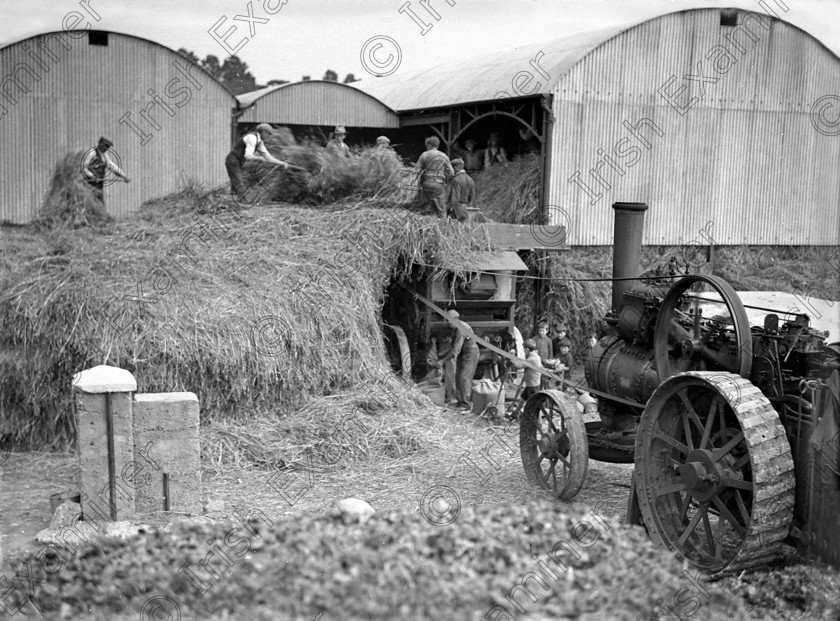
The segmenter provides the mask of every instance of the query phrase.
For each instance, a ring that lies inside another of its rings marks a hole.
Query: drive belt
[[[556,381],[566,388],[570,388],[579,394],[584,392],[601,397],[608,400],[637,408],[644,408],[645,404],[626,399],[587,387],[583,390],[543,367],[539,367],[527,361],[517,357],[507,352],[475,334],[472,330],[464,327],[465,323],[449,316],[446,311],[421,294],[402,284],[404,289],[443,318],[466,338],[469,338],[491,351],[516,364],[516,366],[529,368]]]

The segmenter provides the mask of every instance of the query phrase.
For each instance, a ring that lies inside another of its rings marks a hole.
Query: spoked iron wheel
[[[574,401],[560,391],[546,390],[533,395],[526,403],[520,420],[520,450],[524,468],[528,480],[548,490],[559,500],[569,500],[579,492],[585,479],[588,465],[588,445],[584,423]]]
[[[734,289],[723,278],[703,275],[692,275],[685,277],[674,284],[665,297],[660,307],[654,334],[654,354],[659,380],[663,381],[678,371],[725,371],[749,378],[752,362],[752,339],[749,321],[744,307]],[[721,298],[721,302],[707,301],[721,306],[725,313],[719,318],[702,319],[697,306],[698,296],[690,294],[690,287],[702,284],[713,289]],[[690,300],[694,307],[689,315],[679,309],[680,305]],[[671,354],[675,354],[681,368],[672,369]]]
[[[691,372],[676,375],[662,383],[652,395],[640,420],[636,444],[634,476],[640,512],[653,542],[673,550],[710,575],[757,566],[778,555],[781,543],[789,533],[794,499],[794,470],[789,444],[777,413],[761,392],[746,379],[727,372]]]

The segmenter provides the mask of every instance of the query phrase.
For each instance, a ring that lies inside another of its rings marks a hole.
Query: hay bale
[[[97,197],[91,186],[84,181],[82,174],[82,164],[85,151],[66,153],[55,166],[48,191],[36,218],[36,223],[45,228],[65,227],[70,228],[86,227],[100,225],[109,221],[109,216],[105,213],[103,204]]]

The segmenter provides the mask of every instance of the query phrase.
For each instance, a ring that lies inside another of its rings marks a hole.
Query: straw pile
[[[110,219],[104,211],[102,203],[98,200],[92,188],[82,179],[82,163],[85,153],[84,151],[68,153],[56,164],[47,194],[36,218],[36,223],[43,227],[50,228],[58,227],[77,228],[84,226],[95,226],[108,222]]]
[[[495,166],[486,171],[476,172],[473,176],[476,186],[476,204],[485,216],[497,222],[521,224],[540,223],[540,189],[539,154],[527,154],[516,158],[505,166]]]
[[[274,419],[293,408],[306,408],[308,396],[347,394],[347,408],[370,401],[371,382],[384,376],[385,357],[378,317],[387,285],[408,278],[415,264],[433,264],[457,270],[479,247],[456,225],[404,211],[364,208],[332,213],[312,209],[256,207],[244,210],[214,194],[192,190],[146,206],[140,220],[116,223],[111,234],[84,229],[39,235],[8,229],[0,231],[3,248],[15,248],[16,255],[0,278],[0,373],[3,383],[0,404],[0,428],[10,432],[17,447],[67,446],[74,436],[69,380],[73,370],[104,363],[125,368],[136,374],[140,392],[189,390],[200,395],[204,423],[215,418],[246,420],[262,415]],[[416,399],[399,386],[392,389],[397,413]]]
[[[260,162],[246,164],[243,175],[247,186],[264,188],[258,194],[262,202],[274,201],[308,205],[327,205],[345,198],[362,199],[372,197],[386,188],[396,184],[408,170],[393,150],[381,150],[374,147],[360,147],[352,149],[348,157],[335,156],[324,147],[309,139],[298,145],[288,128],[279,128],[264,141],[271,154],[299,168],[284,169]]]

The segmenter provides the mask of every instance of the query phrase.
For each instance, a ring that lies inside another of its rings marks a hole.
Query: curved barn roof
[[[492,101],[503,92],[512,97],[550,93],[559,78],[590,52],[611,38],[645,20],[639,20],[629,24],[575,35],[539,44],[524,46],[487,56],[461,60],[455,64],[440,65],[406,77],[396,75],[360,82],[360,87],[392,108],[399,111],[434,108],[473,102]],[[524,85],[523,91],[515,91],[512,83],[516,74],[529,70],[534,76],[534,81]],[[546,78],[531,63],[540,53],[544,54],[536,63],[550,77]],[[523,92],[525,87],[532,92]]]
[[[272,86],[239,95],[237,99],[241,108],[246,109],[240,118],[239,122],[263,122],[302,125],[334,125],[341,124],[352,127],[399,128],[399,119],[394,111],[374,96],[347,84],[332,81],[308,80],[294,83]]]

